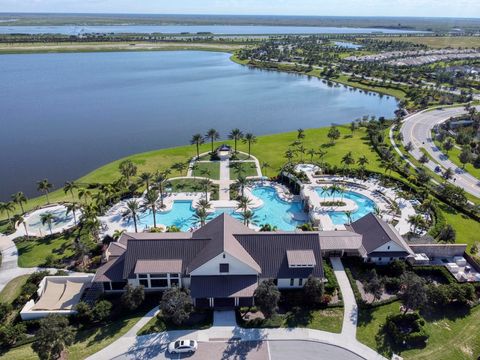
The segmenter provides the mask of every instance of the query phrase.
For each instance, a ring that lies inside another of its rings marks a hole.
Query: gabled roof
[[[250,229],[232,217],[224,213],[219,216],[199,229],[193,232],[192,239],[211,239],[202,250],[193,260],[189,266],[189,272],[193,271],[217,256],[225,252],[249,266],[260,274],[261,268],[259,265],[238,241],[235,235],[256,234],[256,232]]]
[[[125,251],[127,247],[127,246],[119,242],[111,242],[108,247],[108,252],[110,257],[118,257],[122,255]]]
[[[316,261],[315,256],[312,250],[287,250],[287,258],[289,267],[302,266],[308,266],[313,267],[316,265]]]
[[[149,260],[144,260],[140,259],[136,263],[134,271],[135,274],[152,274],[175,273],[182,273],[182,259]]]
[[[368,254],[369,254],[377,249],[381,246],[391,241],[395,242],[399,246],[404,249],[406,253],[411,254],[413,253],[408,245],[397,231],[393,227],[376,216],[372,213],[371,213],[352,223],[351,226],[355,232],[361,234],[363,237],[363,246]]]
[[[123,275],[124,263],[125,255],[121,255],[123,256],[113,258],[98,268],[93,281],[96,282],[120,282],[124,281]]]
[[[356,233],[352,231],[320,231],[319,236],[321,249],[324,251],[333,250],[356,250],[362,248],[362,235]]]

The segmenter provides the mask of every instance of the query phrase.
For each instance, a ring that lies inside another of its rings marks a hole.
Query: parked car
[[[169,344],[168,349],[169,353],[175,354],[186,353],[192,353],[196,351],[198,347],[198,345],[197,341],[193,340],[178,340]]]
[[[437,173],[441,172],[441,168],[438,166],[435,167],[435,172]]]

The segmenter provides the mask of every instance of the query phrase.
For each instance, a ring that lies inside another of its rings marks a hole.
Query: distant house
[[[227,214],[222,214],[201,228],[193,232],[177,233],[151,233],[123,234],[119,240],[110,244],[106,254],[106,262],[97,271],[94,280],[106,292],[122,291],[127,283],[137,286],[142,284],[147,291],[160,291],[173,286],[189,287],[196,306],[208,307],[248,306],[253,304],[253,294],[260,281],[272,278],[280,289],[302,288],[310,275],[320,279],[324,278],[322,256],[361,256],[376,262],[388,262],[390,258],[405,258],[411,251],[407,245],[403,246],[393,228],[372,215],[351,224],[354,231],[296,232],[255,232]]]

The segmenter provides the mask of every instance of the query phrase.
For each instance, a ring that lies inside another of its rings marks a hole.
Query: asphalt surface
[[[466,172],[449,160],[447,156],[435,145],[431,137],[431,131],[434,126],[447,120],[451,117],[454,117],[465,113],[464,107],[459,108],[448,108],[418,113],[406,118],[401,129],[403,136],[403,144],[412,143],[414,148],[410,152],[416,159],[420,159],[424,153],[419,149],[424,148],[435,161],[429,161],[425,166],[434,171],[436,167],[440,165],[442,171],[450,167],[454,172],[453,178],[450,182],[462,188],[467,192],[477,197],[480,197],[480,180]]]
[[[198,351],[193,354],[172,355],[167,352],[165,345],[152,346],[145,349],[141,349],[127,353],[115,358],[117,360],[128,360],[137,359],[154,360],[167,359],[216,360],[302,360],[362,360],[363,358],[344,349],[331,345],[308,341],[273,341],[255,342],[217,342],[199,343]]]

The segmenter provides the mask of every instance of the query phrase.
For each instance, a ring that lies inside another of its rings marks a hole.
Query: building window
[[[290,286],[294,286],[294,279],[290,279]]]
[[[146,274],[139,274],[139,276],[138,274],[139,278],[144,279],[148,278],[148,275]]]
[[[299,281],[299,286],[302,286],[303,284],[303,278],[300,278]]]
[[[228,273],[229,271],[229,264],[227,263],[223,263],[225,264],[220,264],[219,267],[219,272],[222,273]]]
[[[140,279],[139,282],[139,284],[145,286],[143,287],[147,288],[149,287],[148,280],[148,279]]]
[[[150,280],[151,284],[151,287],[154,288],[163,288],[168,287],[168,279],[152,279]]]
[[[109,282],[104,282],[103,285],[105,291],[107,291],[112,290],[111,285],[111,283]]]
[[[390,246],[388,246],[387,249],[390,250]]]
[[[178,287],[179,285],[179,280],[178,278],[176,279],[170,279],[170,285],[171,287],[176,286]]]

